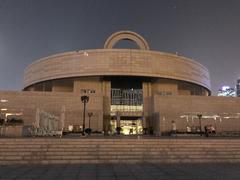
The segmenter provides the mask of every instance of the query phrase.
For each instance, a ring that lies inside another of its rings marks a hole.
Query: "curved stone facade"
[[[38,60],[26,68],[24,78],[24,88],[40,82],[62,78],[94,76],[111,76],[115,75],[122,76],[137,76],[146,77],[165,78],[184,81],[196,84],[204,87],[210,91],[210,80],[207,68],[197,62],[184,57],[171,54],[152,51],[121,49],[99,49],[95,50],[91,50],[70,52],[55,55]]]

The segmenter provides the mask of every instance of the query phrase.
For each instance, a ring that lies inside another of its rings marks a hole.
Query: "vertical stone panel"
[[[143,108],[144,116],[143,123],[143,127],[150,127],[152,124],[151,120],[152,110],[151,102],[152,92],[152,86],[151,82],[144,82],[142,83],[143,95]]]

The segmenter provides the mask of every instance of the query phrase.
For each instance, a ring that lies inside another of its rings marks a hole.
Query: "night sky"
[[[122,30],[129,30],[137,32],[145,38],[149,43],[150,49],[154,50],[179,54],[196,60],[208,68],[210,73],[213,96],[221,86],[226,85],[234,87],[236,80],[240,75],[240,0],[0,0],[0,90],[22,90],[23,72],[27,65],[40,58],[62,52],[86,49],[92,49],[103,48],[104,43],[108,36],[117,31]],[[133,46],[130,42],[127,45],[120,42],[116,47],[129,47]]]

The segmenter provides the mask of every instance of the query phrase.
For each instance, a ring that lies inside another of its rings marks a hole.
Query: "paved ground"
[[[58,180],[126,180],[172,180],[176,179],[183,180],[201,180],[205,179],[216,180],[240,180],[240,164],[155,164],[147,163],[145,164],[88,164],[66,165],[27,165],[29,166],[22,165],[0,166],[0,180]]]

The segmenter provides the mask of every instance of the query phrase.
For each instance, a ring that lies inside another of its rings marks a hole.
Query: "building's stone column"
[[[111,82],[109,81],[104,81],[106,80],[102,81],[102,86],[103,102],[103,129],[105,132],[105,133],[109,130],[111,115],[110,116],[111,106]]]
[[[151,106],[152,87],[151,82],[144,82],[142,83],[143,93],[143,117],[144,115],[143,122],[143,128],[147,128],[151,126],[151,117],[152,113]]]

